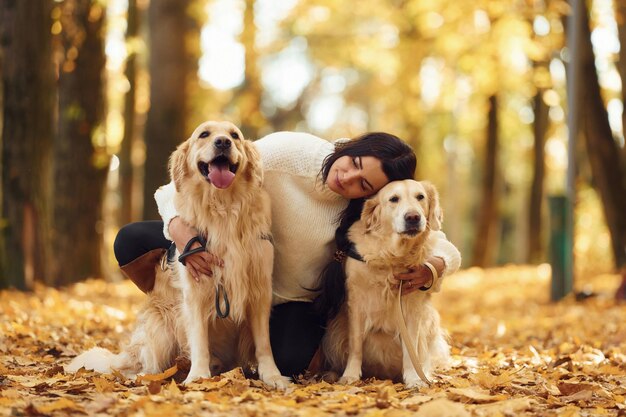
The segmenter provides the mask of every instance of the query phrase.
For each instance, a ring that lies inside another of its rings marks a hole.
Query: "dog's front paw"
[[[267,377],[263,377],[262,380],[263,382],[271,387],[276,389],[283,390],[287,389],[291,384],[291,380],[287,377],[285,377],[279,374],[280,375],[275,375]]]
[[[348,385],[352,384],[360,380],[360,378],[358,376],[354,375],[348,375],[344,374],[339,380],[338,382],[339,384]]]
[[[212,376],[211,375],[210,371],[203,372],[199,371],[190,371],[187,377],[183,382],[183,386],[193,382],[206,378],[210,378]]]
[[[420,388],[426,387],[427,385],[420,377],[416,375],[414,376],[406,376],[403,378],[405,387],[409,389]]]

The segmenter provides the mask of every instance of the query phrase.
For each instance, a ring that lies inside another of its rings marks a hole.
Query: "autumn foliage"
[[[182,358],[170,369],[159,375],[147,375],[128,380],[120,374],[105,375],[83,371],[76,374],[64,374],[62,366],[83,349],[97,345],[115,350],[127,338],[144,295],[127,282],[112,284],[101,281],[89,281],[60,291],[39,285],[33,294],[6,290],[0,294],[0,415],[182,415],[319,416],[332,415],[397,416],[488,416],[539,415],[543,416],[624,415],[626,408],[626,305],[615,303],[610,296],[620,280],[614,275],[589,277],[586,286],[564,301],[556,304],[548,302],[549,268],[544,265],[537,267],[508,267],[486,270],[474,268],[447,278],[436,302],[451,339],[452,361],[449,369],[438,373],[432,387],[406,391],[403,385],[389,381],[369,380],[350,386],[330,384],[315,376],[303,376],[286,392],[268,390],[259,380],[245,378],[239,369],[186,387],[179,385],[189,364]]]

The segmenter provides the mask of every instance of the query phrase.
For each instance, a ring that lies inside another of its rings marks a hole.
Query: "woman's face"
[[[365,197],[374,194],[390,181],[382,170],[382,164],[380,160],[371,156],[342,156],[332,164],[327,177],[326,184],[331,190],[347,199],[352,199]]]

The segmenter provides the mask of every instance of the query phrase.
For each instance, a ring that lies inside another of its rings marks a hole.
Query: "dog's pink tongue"
[[[212,184],[216,187],[221,189],[229,187],[232,183],[236,175],[229,170],[228,164],[209,164],[209,170],[208,177]]]

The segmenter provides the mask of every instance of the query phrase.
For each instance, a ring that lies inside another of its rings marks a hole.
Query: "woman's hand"
[[[418,290],[422,287],[430,288],[434,283],[434,277],[430,269],[426,265],[422,264],[411,268],[410,268],[408,272],[396,274],[394,276],[402,286],[402,294],[404,295]],[[438,257],[431,257],[426,261],[433,265],[437,271],[438,276],[442,275],[445,269],[445,264],[442,258]]]
[[[206,251],[202,251],[188,256],[185,260],[185,265],[188,271],[194,279],[198,282],[202,274],[209,276],[213,274],[212,269],[216,266],[223,267],[223,261],[214,255]],[[168,230],[179,252],[182,252],[188,242],[198,234],[197,230],[183,222],[179,217],[176,217],[169,222]],[[201,247],[200,243],[196,242],[188,249]]]

